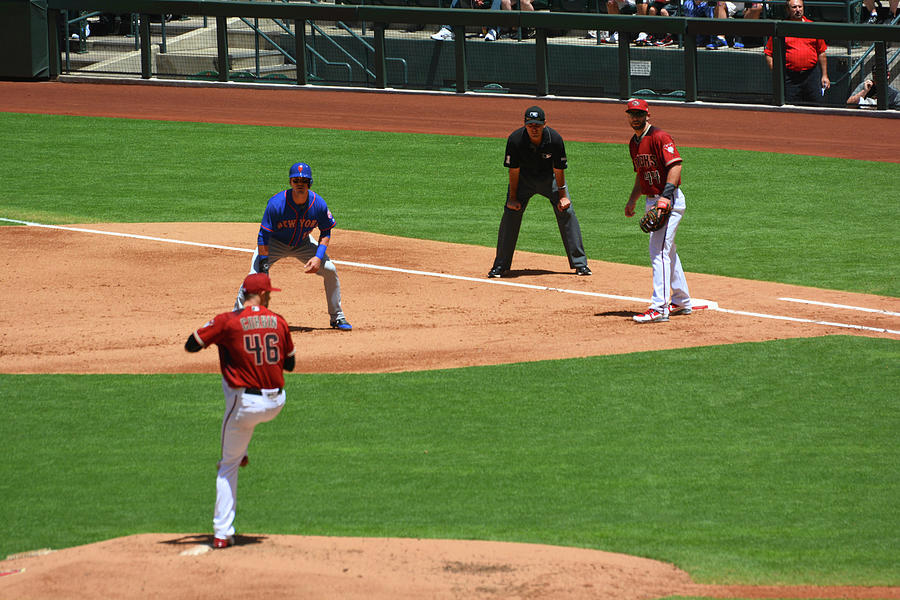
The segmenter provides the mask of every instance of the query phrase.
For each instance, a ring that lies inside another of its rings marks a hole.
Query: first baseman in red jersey
[[[281,291],[272,287],[269,276],[263,272],[247,275],[242,287],[244,298],[242,309],[218,315],[190,335],[185,344],[187,352],[196,352],[212,344],[217,344],[225,399],[225,409],[221,438],[222,447],[216,483],[217,490],[214,517],[214,548],[224,548],[233,544],[238,467],[248,465],[247,449],[257,424],[273,420],[281,411],[285,402],[283,370],[293,371],[295,365],[294,348],[288,324],[284,318],[268,309],[271,291]]]
[[[685,198],[680,188],[681,182],[682,159],[670,135],[649,123],[650,108],[643,99],[631,99],[626,105],[629,124],[635,132],[629,145],[636,178],[624,212],[628,218],[634,216],[637,199],[642,195],[646,196],[645,211],[655,207],[672,209],[665,226],[650,234],[649,249],[653,275],[653,292],[649,309],[645,313],[635,316],[634,320],[640,323],[668,321],[670,315],[692,313],[690,294],[675,243],[676,232],[685,210]]]

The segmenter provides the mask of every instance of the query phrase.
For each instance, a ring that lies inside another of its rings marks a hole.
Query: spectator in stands
[[[679,0],[653,0],[648,6],[647,16],[662,16],[666,17],[670,16],[674,17],[679,15],[680,9]],[[673,45],[675,41],[672,34],[665,34],[662,38],[652,40],[653,44],[657,46],[668,46]]]
[[[684,17],[703,18],[713,18],[715,13],[715,5],[714,0],[682,0],[682,13]],[[697,46],[705,46],[711,41],[710,36],[706,35],[697,35]]]
[[[535,11],[536,10],[533,4],[533,0],[501,0],[501,10]],[[534,38],[536,34],[535,28],[530,28],[515,29],[510,32],[510,34],[518,39],[527,38]]]
[[[761,17],[763,10],[763,3],[732,2],[719,0],[716,4],[715,11],[715,18],[721,19],[732,18],[757,19]],[[728,43],[726,37],[720,34],[706,46],[709,49],[714,50],[720,47],[727,47]],[[745,47],[741,36],[736,36],[733,41],[733,47],[739,49]]]
[[[433,40],[442,41],[453,41],[454,35],[449,25],[442,25],[439,31],[431,36]],[[490,27],[483,37],[484,41],[496,41],[499,36],[499,27]],[[490,0],[490,10],[501,10],[501,4],[505,3],[508,4],[511,0]],[[485,8],[488,4],[487,0],[471,0],[471,8]],[[531,6],[531,0],[517,0],[523,3],[523,11],[524,10],[534,10]],[[451,9],[459,7],[460,0],[452,0],[450,7]],[[530,8],[524,8],[526,2]],[[507,6],[506,10],[510,10]]]
[[[874,108],[877,104],[877,99],[879,95],[879,89],[875,82],[874,74],[870,74],[862,83],[858,85],[846,102],[850,106],[863,108],[870,107]],[[887,108],[894,110],[900,110],[900,92],[888,84],[885,96]]]
[[[869,16],[867,22],[869,24],[877,24],[882,22],[878,13],[874,0],[863,0],[863,4],[869,12]],[[890,15],[888,22],[892,22],[897,19],[898,9],[898,5],[900,5],[900,0],[891,0],[889,5]]]
[[[534,11],[533,0],[501,0],[501,10],[511,10],[515,9],[525,11]]]
[[[607,14],[640,15],[647,15],[649,6],[644,0],[606,0]],[[618,44],[618,32],[614,31],[612,32],[600,30],[599,34],[600,42]],[[598,35],[597,31],[591,30],[587,32],[589,38],[596,39]],[[639,33],[638,38],[642,42],[648,38],[647,33]]]
[[[821,102],[825,92],[831,85],[827,70],[826,43],[823,39],[784,37],[785,57],[784,81],[785,85],[785,101],[789,104],[799,101],[808,102],[817,104]],[[799,22],[812,22],[804,16],[804,0],[788,0],[786,7],[786,16],[789,20]],[[769,68],[774,69],[772,42],[770,37],[764,51]]]

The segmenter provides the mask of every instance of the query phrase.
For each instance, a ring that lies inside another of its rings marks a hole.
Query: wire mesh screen
[[[551,31],[548,40],[549,70],[548,76],[549,90],[551,94],[563,96],[618,97],[619,84],[618,75],[618,46],[609,43],[601,31],[601,39],[597,39],[597,31],[580,29]]]
[[[126,74],[137,75],[141,74],[140,61],[140,46],[137,15],[105,13],[98,11],[83,11],[76,13],[63,11],[63,18],[59,28],[59,46],[62,53],[62,72],[78,72],[105,74]],[[156,17],[158,22],[162,22],[163,17]]]
[[[596,0],[532,0],[538,20],[503,19],[499,0],[460,0],[459,8],[483,7],[464,15],[465,29],[437,21],[445,16],[449,22],[456,8],[422,13],[411,11],[392,13],[395,22],[381,23],[331,20],[240,17],[241,6],[236,4],[234,17],[163,14],[141,18],[136,14],[115,14],[96,11],[63,12],[58,31],[62,73],[148,76],[163,78],[296,84],[300,80],[313,85],[376,87],[422,90],[441,90],[616,98],[627,96],[681,100],[689,93],[685,61],[689,36],[571,29],[541,29],[542,18],[560,7],[568,14],[561,19],[548,18],[549,27],[577,27],[592,20],[572,17],[571,12],[594,13],[602,9]],[[776,99],[775,84],[763,51],[766,39],[710,35],[696,36],[696,99],[708,101],[772,104]],[[841,106],[870,69],[873,53],[867,43],[828,40],[828,72],[831,83],[817,97],[787,103]],[[322,12],[332,18],[360,18],[369,13],[340,9]],[[628,56],[624,58],[616,35],[627,36]],[[423,13],[431,23],[402,23],[402,18],[419,19]],[[422,6],[436,6],[448,0],[414,0]],[[298,79],[297,47],[306,49],[299,62],[302,73]],[[897,51],[888,55],[889,70],[897,63]],[[465,35],[464,53],[458,47],[457,35]],[[546,61],[539,55],[546,40]],[[524,22],[539,28],[509,25]],[[148,30],[150,39],[140,38]]]

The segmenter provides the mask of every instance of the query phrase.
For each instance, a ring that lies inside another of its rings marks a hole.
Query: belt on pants
[[[255,395],[262,396],[264,395],[262,390],[258,388],[245,388],[244,391],[245,394]],[[277,394],[280,394],[283,390],[283,388],[277,388]],[[276,390],[269,390],[269,393]]]

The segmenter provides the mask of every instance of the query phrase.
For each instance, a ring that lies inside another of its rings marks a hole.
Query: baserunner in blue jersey
[[[268,273],[270,266],[282,258],[291,256],[303,262],[305,273],[315,273],[323,277],[331,328],[347,331],[353,329],[342,312],[340,283],[335,266],[326,253],[336,221],[322,197],[311,190],[313,179],[310,166],[299,161],[291,166],[289,172],[290,189],[278,192],[269,199],[260,226],[256,251],[253,256],[250,273]],[[235,311],[243,308],[243,288],[241,288],[235,303]],[[318,245],[311,236],[311,232],[316,228],[320,231]]]

